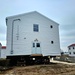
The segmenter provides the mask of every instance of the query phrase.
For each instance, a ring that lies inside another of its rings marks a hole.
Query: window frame
[[[53,27],[53,25],[50,25],[51,30]]]
[[[40,47],[40,43],[36,43],[36,47]]]
[[[73,49],[75,49],[74,46]]]
[[[72,53],[75,54],[75,52]]]
[[[35,47],[35,43],[33,43],[33,47]]]
[[[39,24],[33,24],[33,31],[35,32],[39,32]]]
[[[54,44],[54,41],[51,41],[51,44]]]
[[[68,53],[71,55],[71,52]]]

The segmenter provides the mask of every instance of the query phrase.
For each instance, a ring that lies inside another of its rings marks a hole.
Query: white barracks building
[[[26,55],[33,56],[59,56],[61,51],[60,49],[59,34],[59,24],[52,20],[37,12],[38,11],[34,11],[32,12],[31,12],[23,14],[12,16],[6,18],[7,32],[7,57],[18,56],[28,56]]]
[[[75,44],[72,44],[68,46],[69,57],[70,56],[74,57],[73,56],[75,57]]]
[[[0,58],[6,58],[6,46],[2,46],[1,42],[0,44]]]

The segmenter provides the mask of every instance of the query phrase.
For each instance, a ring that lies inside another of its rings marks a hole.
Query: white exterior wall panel
[[[6,49],[1,49],[1,58],[6,58]]]
[[[39,39],[37,40],[39,41],[41,45],[41,49],[42,53],[44,56],[49,55],[54,55],[52,56],[59,55],[60,55],[60,51],[59,36],[59,30],[58,32],[59,28],[58,30],[59,25],[56,23],[37,13],[35,12],[32,13],[23,15],[22,15],[11,17],[8,18],[7,27],[7,51],[8,49],[7,55],[28,55],[32,54],[32,44],[35,39]],[[13,52],[14,50],[13,54],[10,54],[11,46],[11,42],[12,38],[11,40],[12,30],[11,32],[12,28],[12,22],[14,19],[18,19],[18,18],[22,20],[20,21],[14,21],[13,37]],[[33,29],[33,24],[38,24],[39,26],[39,32],[34,32]],[[54,41],[54,44],[51,44],[51,41]],[[50,28],[50,25],[54,26],[52,27],[54,28]],[[17,38],[17,32],[18,34],[18,41]]]
[[[71,46],[73,47],[70,47],[70,50],[68,47],[69,56],[75,57],[75,46]],[[73,50],[73,48],[74,48],[74,49]],[[70,55],[70,53],[71,53],[71,54]]]

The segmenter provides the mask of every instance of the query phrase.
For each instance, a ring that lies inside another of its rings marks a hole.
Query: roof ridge
[[[70,47],[75,46],[75,44],[72,44],[67,47]]]
[[[5,49],[6,49],[6,46],[3,46],[0,48]]]

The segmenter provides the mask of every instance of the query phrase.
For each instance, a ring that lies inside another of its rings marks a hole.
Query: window
[[[73,48],[74,50],[74,47]]]
[[[55,41],[51,41],[51,44],[55,43],[53,42]]]
[[[75,52],[72,53],[75,54]]]
[[[37,24],[33,24],[33,31],[38,32],[39,30],[39,25]]]
[[[38,43],[37,42],[36,47],[40,47],[40,43]]]
[[[35,43],[33,43],[33,47],[35,47]]]
[[[71,49],[69,46],[69,51]]]
[[[53,28],[52,24],[50,27],[51,28]]]
[[[71,52],[68,53],[71,54]]]

